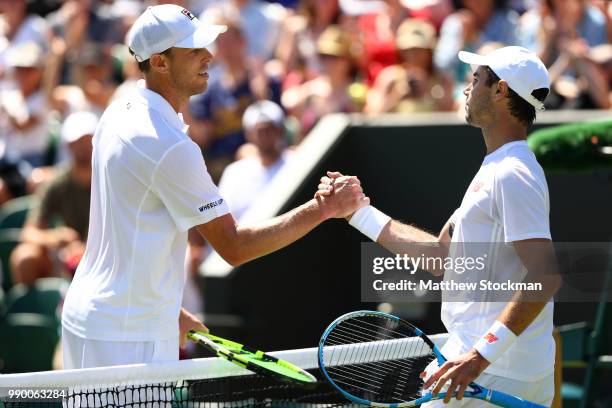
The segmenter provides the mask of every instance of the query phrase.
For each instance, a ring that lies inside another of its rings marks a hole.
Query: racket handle
[[[503,393],[499,391],[491,390],[491,394],[490,399],[485,399],[493,404],[503,407],[508,408],[548,408],[543,405],[538,404],[522,399],[518,397]]]

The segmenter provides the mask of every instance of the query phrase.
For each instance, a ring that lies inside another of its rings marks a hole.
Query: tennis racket
[[[433,387],[423,390],[424,380],[421,373],[427,371],[430,376],[439,366],[443,365],[446,360],[434,343],[416,327],[397,317],[386,313],[373,311],[356,311],[339,317],[325,330],[320,341],[318,351],[318,361],[319,367],[325,378],[348,399],[357,403],[375,407],[412,407],[437,399],[442,399],[447,395],[443,391],[434,396],[430,393]],[[498,391],[488,389],[472,382],[464,394],[465,397],[481,399],[502,407],[511,408],[543,408],[545,407]]]
[[[315,377],[306,371],[289,362],[269,355],[263,352],[235,342],[212,335],[208,333],[194,331],[190,331],[187,336],[193,341],[203,346],[214,353],[218,356],[250,371],[282,381],[305,386],[314,385],[317,381]]]

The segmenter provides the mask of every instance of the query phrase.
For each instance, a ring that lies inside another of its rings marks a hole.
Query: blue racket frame
[[[446,394],[444,391],[439,393],[434,397],[430,392],[415,400],[402,403],[388,403],[374,402],[357,397],[349,393],[343,389],[332,379],[325,366],[323,353],[325,344],[328,337],[336,327],[342,322],[351,318],[370,315],[378,316],[401,322],[411,327],[417,336],[421,337],[432,349],[441,367],[447,360],[442,354],[436,345],[420,329],[398,317],[384,312],[363,310],[348,313],[339,317],[330,324],[324,332],[320,340],[317,353],[319,369],[330,384],[343,395],[347,399],[356,403],[368,406],[395,408],[416,406],[431,401],[445,398]],[[469,386],[472,390],[467,390],[464,394],[464,398],[474,398],[486,401],[492,404],[507,408],[547,408],[544,406],[499,391],[488,389],[473,382]]]

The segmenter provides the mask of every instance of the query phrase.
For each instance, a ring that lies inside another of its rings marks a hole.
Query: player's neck
[[[183,108],[187,105],[188,100],[188,96],[183,96],[177,92],[175,87],[166,85],[163,81],[157,81],[147,78],[146,81],[146,87],[150,90],[157,93],[163,97],[171,106],[177,113],[181,112]]]
[[[526,127],[516,120],[494,120],[489,126],[481,128],[487,149],[487,154],[489,154],[506,144],[515,141],[526,140],[527,135],[527,131]]]

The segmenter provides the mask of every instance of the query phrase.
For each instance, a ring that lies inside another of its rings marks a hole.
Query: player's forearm
[[[545,306],[552,298],[559,287],[560,281],[557,274],[549,275],[537,273],[538,278],[529,279],[529,275],[534,275],[533,271],[532,273],[528,273],[528,277],[523,281],[527,282],[542,283],[542,291],[516,291],[513,296],[512,300],[508,303],[500,315],[497,320],[506,326],[517,336],[521,334],[537,317]]]
[[[235,244],[236,258],[233,263],[240,264],[268,254],[289,245],[304,236],[326,219],[325,215],[317,201],[313,199],[298,207],[286,213],[268,220],[251,225],[237,227]]]
[[[554,296],[560,285],[560,278],[554,248],[551,242],[546,239],[534,239],[515,242],[514,246],[527,272],[523,279],[523,283],[532,283],[541,286],[541,290],[533,291],[527,291],[519,290],[514,293],[512,298],[497,319],[518,336],[528,327],[539,314],[549,300]]]
[[[393,253],[415,257],[425,256],[429,258],[435,258],[444,259],[448,254],[448,247],[440,242],[438,238],[428,232],[413,226],[405,224],[395,220],[391,220],[383,229],[377,240],[377,242]],[[430,269],[429,272],[437,276],[444,273],[444,269]],[[433,264],[440,264],[436,262]]]
[[[492,325],[477,342],[474,346],[481,356],[489,361],[493,362],[507,351],[517,339],[538,316],[559,288],[560,283],[554,251],[551,241],[544,239],[535,239],[515,242],[514,246],[528,272],[522,282],[527,283],[541,284],[541,290],[535,291],[516,291],[513,296]]]
[[[407,255],[414,258],[424,256],[428,258],[437,258],[442,259],[446,257],[448,253],[448,245],[445,241],[451,241],[443,238],[443,236],[437,237],[423,230],[391,219],[389,216],[372,206],[367,206],[360,209],[353,214],[349,221],[351,225],[372,240],[378,243],[393,253],[403,255]],[[432,274],[437,275],[443,274],[445,270],[432,268],[427,270]],[[441,266],[444,262],[436,262],[433,264]]]
[[[515,300],[508,303],[497,319],[501,323],[505,325],[509,329],[516,335],[519,336],[537,317],[547,303],[547,301],[541,301],[537,302],[521,300],[521,294],[515,294]]]

